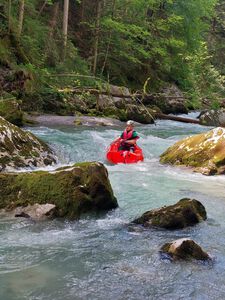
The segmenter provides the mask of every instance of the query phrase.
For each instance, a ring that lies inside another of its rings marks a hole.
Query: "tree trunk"
[[[64,0],[64,5],[63,22],[63,54],[62,58],[63,62],[66,56],[67,39],[68,29],[68,20],[69,4],[69,0]]]
[[[160,119],[171,120],[180,122],[189,123],[199,124],[200,123],[199,120],[183,117],[177,116],[168,115],[160,113],[156,114],[156,117]]]
[[[25,0],[20,0],[19,7],[19,14],[18,29],[18,37],[20,37],[22,32],[24,17],[24,16]]]
[[[49,33],[48,37],[49,41],[51,41],[53,37],[54,31],[55,28],[57,23],[57,19],[59,8],[59,2],[55,2],[52,9],[52,15],[51,19],[49,23]]]
[[[97,1],[97,5],[96,22],[95,34],[94,47],[94,55],[93,70],[94,76],[96,73],[97,65],[98,49],[99,38],[100,26],[101,9],[101,0],[99,0]]]
[[[111,31],[110,29],[109,38],[106,51],[104,60],[101,72],[101,74],[103,74],[107,61],[110,47],[112,35],[112,29]],[[113,21],[115,9],[116,0],[113,0],[112,9],[112,13],[111,17]]]
[[[38,14],[38,17],[41,15],[44,9],[48,2],[48,0],[45,0],[45,1],[42,6]]]
[[[57,24],[57,18],[59,10],[59,1],[53,4],[51,18],[49,22],[49,30],[48,37],[46,42],[45,51],[45,61],[47,61],[49,66],[49,61],[51,66],[55,64],[54,57],[52,54],[52,51],[55,44],[53,42],[54,31]]]
[[[82,0],[81,6],[82,4],[81,11],[81,22],[85,21],[84,20],[84,16],[85,6],[85,0]]]
[[[11,0],[8,0],[8,33],[12,32],[11,31],[11,12],[12,4]]]

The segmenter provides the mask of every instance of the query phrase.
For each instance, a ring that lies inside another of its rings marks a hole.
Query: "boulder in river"
[[[166,163],[176,165],[182,165],[194,167],[194,170],[201,173],[205,175],[225,174],[225,128],[218,127],[205,133],[202,133],[194,136],[188,137],[176,143],[170,147],[161,155],[160,160],[161,163]]]
[[[160,251],[167,254],[173,259],[188,259],[193,258],[197,260],[210,260],[211,258],[196,242],[188,238],[182,238],[172,242],[164,244],[161,248]]]
[[[145,212],[141,217],[134,220],[134,223],[143,225],[145,227],[149,227],[154,226],[171,230],[180,229],[184,228],[188,226],[192,226],[198,223],[203,220],[206,220],[207,216],[205,208],[200,202],[194,199],[184,198],[179,201],[175,204],[170,206],[166,206],[161,208]]]
[[[86,162],[84,163],[78,163],[72,166],[57,169],[51,172],[43,171],[24,173],[0,173],[0,209],[4,209],[9,211],[21,206],[25,207],[36,204],[51,204],[55,205],[54,216],[57,217],[78,218],[84,213],[106,211],[118,207],[117,201],[113,193],[108,177],[108,173],[104,165],[98,162]],[[27,211],[23,211],[28,214]]]
[[[206,110],[201,112],[199,116],[199,120],[201,125],[210,126],[220,126],[224,127],[225,125],[225,109],[223,108],[216,110],[210,109],[212,110]]]
[[[27,167],[39,167],[53,164],[56,162],[56,158],[52,151],[45,143],[41,141],[31,133],[24,131],[18,127],[8,122],[4,118],[0,117],[0,171],[6,170],[14,168],[15,169]]]

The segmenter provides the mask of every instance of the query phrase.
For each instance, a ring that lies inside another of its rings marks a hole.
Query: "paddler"
[[[130,120],[128,121],[127,121],[125,130],[122,132],[121,136],[117,138],[114,142],[120,142],[119,150],[123,150],[130,151],[134,149],[134,147],[136,144],[137,139],[139,139],[139,137],[137,133],[134,129],[134,121]]]

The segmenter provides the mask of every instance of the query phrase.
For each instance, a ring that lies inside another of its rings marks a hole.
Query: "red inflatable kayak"
[[[134,151],[130,151],[118,150],[120,144],[119,142],[115,142],[110,145],[107,151],[106,156],[107,160],[114,164],[121,163],[136,163],[139,161],[143,161],[144,159],[142,151],[143,150],[136,145],[134,147]]]

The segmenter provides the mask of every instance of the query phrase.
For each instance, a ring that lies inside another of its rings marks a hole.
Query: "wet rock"
[[[21,109],[20,108],[20,102],[15,100],[0,100],[0,116],[5,118],[8,121],[13,124],[18,126],[22,126],[23,124],[23,113]]]
[[[201,125],[210,126],[220,126],[224,127],[225,125],[225,110],[223,107],[222,109],[216,110],[206,110],[201,112],[199,116],[199,120]]]
[[[30,216],[24,212],[22,211],[23,212],[19,212],[15,214],[15,217],[21,217],[26,218],[30,218]]]
[[[10,123],[1,117],[0,118],[0,171],[22,168],[23,167],[39,167],[43,166],[50,165],[56,162],[56,158],[51,150],[45,143],[41,141],[37,138],[30,132],[26,132],[14,125]]]
[[[170,243],[167,243],[161,247],[160,251],[167,254],[173,259],[188,259],[193,258],[197,260],[210,260],[211,258],[196,242],[190,239],[186,238],[182,238],[174,241]]]
[[[205,133],[200,134],[183,139],[184,140],[179,141],[169,148],[161,155],[160,160],[161,163],[166,163],[176,165],[182,165],[189,166],[193,167],[196,172],[199,172],[205,175],[225,174],[225,128],[218,127]]]
[[[145,212],[141,217],[134,220],[134,223],[144,225],[142,226],[149,227],[154,226],[162,228],[174,230],[175,229],[180,229],[184,228],[188,226],[192,226],[207,218],[205,207],[198,201],[194,199],[184,198],[179,201],[175,204],[170,206],[166,206],[161,208]]]
[[[118,205],[113,193],[108,177],[108,172],[102,163],[95,162],[79,163],[69,167],[59,168],[52,172],[42,171],[26,173],[16,173],[0,174],[0,209],[4,209],[9,211],[21,206],[28,208],[21,210],[30,216],[32,210],[35,210],[32,214],[37,215],[41,209],[42,212],[44,207],[36,206],[39,204],[48,204],[55,205],[54,214],[55,217],[79,218],[81,214],[85,213],[106,211],[117,207]],[[32,208],[28,205],[36,205]]]
[[[25,207],[17,207],[15,210],[15,217],[31,218],[34,220],[39,220],[43,219],[48,218],[54,215],[56,205],[47,203],[45,204],[40,204],[36,203],[33,205],[29,205]]]

